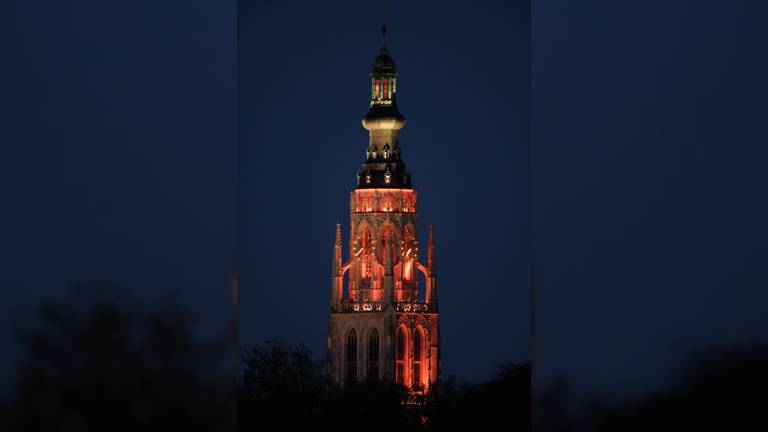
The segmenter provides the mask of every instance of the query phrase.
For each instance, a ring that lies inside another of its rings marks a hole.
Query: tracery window
[[[381,233],[377,247],[377,252],[378,258],[381,263],[385,263],[387,251],[387,246],[388,242],[393,242],[394,228],[391,222],[388,222],[383,225],[381,229]]]
[[[408,296],[410,296],[410,290],[417,290],[415,273],[416,269],[415,267],[416,245],[416,238],[412,227],[409,223],[404,230],[404,237],[402,257],[402,277],[403,281],[402,285],[402,289],[408,291]]]
[[[357,381],[357,336],[355,331],[353,328],[348,335],[347,342],[346,365],[346,380],[347,384],[355,384]]]
[[[413,384],[414,388],[419,389],[422,387],[422,356],[423,352],[422,345],[422,339],[421,330],[417,328],[413,335]]]
[[[372,272],[370,254],[371,256],[371,234],[369,226],[364,224],[360,237],[360,248],[359,254],[361,258],[361,288],[365,289],[369,289],[371,285]]]
[[[406,339],[405,330],[401,327],[402,328],[398,328],[396,338],[396,382],[403,385],[406,385],[405,379]]]
[[[368,350],[368,380],[377,380],[379,372],[379,338],[378,331],[374,328],[371,333],[369,337]]]

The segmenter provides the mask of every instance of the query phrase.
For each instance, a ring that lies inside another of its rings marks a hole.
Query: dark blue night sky
[[[434,223],[438,249],[444,371],[465,379],[485,379],[500,362],[529,360],[528,211],[532,210],[536,268],[540,285],[538,379],[543,384],[564,373],[578,392],[633,393],[660,387],[673,375],[691,348],[767,339],[768,213],[766,202],[768,59],[765,54],[767,4],[755,1],[661,1],[544,0],[528,2],[391,2],[388,45],[400,72],[398,99],[408,124],[402,135],[402,150],[420,197],[420,237]],[[240,272],[240,343],[242,349],[269,338],[306,343],[319,357],[325,351],[334,224],[339,220],[348,229],[348,199],[368,136],[359,121],[367,110],[369,68],[378,47],[378,2],[239,2],[211,1],[22,1],[1,4],[0,183],[0,287],[0,325],[5,329],[30,321],[41,298],[64,293],[69,284],[96,278],[115,280],[149,301],[170,287],[197,311],[203,330],[220,335],[229,319],[228,276],[237,241]],[[0,333],[0,372],[3,385],[15,360],[11,331]],[[533,208],[528,209],[528,137],[532,145]]]
[[[235,4],[202,2],[110,1],[75,1],[3,2],[2,17],[11,21],[2,27],[2,106],[0,192],[2,197],[0,257],[0,284],[5,295],[0,303],[0,350],[5,354],[15,352],[13,329],[36,318],[38,303],[45,297],[66,297],[71,284],[98,279],[124,284],[129,293],[115,292],[115,298],[139,296],[152,304],[172,291],[198,314],[201,329],[209,336],[224,333],[229,315],[229,275],[235,249],[236,195],[236,58],[234,25]],[[0,373],[3,384],[17,356],[0,354]]]
[[[767,302],[768,298],[768,205],[765,199],[768,153],[766,129],[768,58],[764,54],[766,3],[747,1],[658,1],[628,2],[556,0],[535,2],[532,39],[532,117],[534,198],[533,215],[541,296],[538,320],[541,324],[539,366],[543,381],[564,372],[579,393],[598,391],[616,394],[656,389],[676,374],[691,349],[726,344],[750,344],[768,338]]]
[[[464,2],[420,2],[390,5],[387,45],[399,70],[398,106],[408,122],[399,141],[420,199],[419,237],[426,244],[428,224],[433,223],[437,245],[443,372],[465,379],[487,378],[500,363],[528,361],[530,327],[527,248],[527,190],[529,82],[529,8],[527,2],[498,1],[467,9]],[[370,67],[379,47],[379,9],[376,2],[310,2],[300,7],[289,2],[242,2],[239,23],[239,76],[241,149],[240,300],[240,342],[242,348],[269,338],[306,343],[321,359],[325,356],[330,295],[331,257],[336,221],[343,223],[344,245],[349,236],[349,197],[369,139],[361,124],[370,97]]]

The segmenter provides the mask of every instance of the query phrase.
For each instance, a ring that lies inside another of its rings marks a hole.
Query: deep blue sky
[[[422,230],[434,222],[438,244],[445,370],[467,378],[484,378],[499,361],[528,359],[528,309],[526,236],[528,49],[532,42],[532,121],[535,237],[541,294],[538,370],[543,383],[564,372],[579,391],[636,392],[658,387],[673,374],[690,347],[765,339],[768,328],[764,315],[767,293],[766,114],[768,59],[764,54],[766,3],[754,1],[663,1],[541,0],[532,8],[532,40],[527,39],[527,6],[509,2],[413,2],[391,6],[389,44],[400,71],[400,106],[409,123],[402,136],[403,152],[420,194]],[[241,346],[274,337],[307,344],[319,354],[324,351],[334,222],[347,223],[348,197],[367,137],[359,122],[366,110],[369,67],[377,48],[377,6],[372,2],[242,2],[240,91],[237,87],[236,4],[218,1],[34,1],[3,2],[0,11],[3,53],[0,136],[1,262],[0,326],[25,322],[43,296],[62,293],[70,283],[95,278],[118,280],[149,299],[167,287],[178,289],[212,333],[221,330],[228,317],[228,270],[235,243],[237,142],[236,119],[243,133],[240,149]],[[10,332],[0,333],[0,372],[4,378],[13,360]]]
[[[389,14],[388,46],[398,69],[398,104],[408,123],[401,135],[401,148],[420,200],[419,236],[426,243],[428,223],[434,224],[438,258],[443,372],[464,379],[486,379],[500,363],[528,361],[530,325],[527,263],[527,150],[529,98],[529,2],[508,0],[473,4],[447,1],[392,2]],[[345,244],[349,234],[349,196],[369,138],[360,121],[368,109],[370,67],[379,47],[379,2],[242,2],[239,9],[239,77],[241,149],[240,230],[240,342],[242,349],[270,338],[304,343],[321,358],[325,356],[330,294],[331,257],[336,221],[343,223]]]
[[[236,105],[235,3],[198,1],[175,2],[94,0],[73,2],[47,1],[3,2],[1,95],[0,160],[0,233],[0,285],[4,291],[0,307],[0,377],[3,383],[14,360],[11,326],[30,322],[36,315],[36,306],[43,297],[69,295],[66,289],[70,284],[100,278],[127,285],[127,289],[151,303],[169,289],[176,290],[181,301],[197,311],[201,326],[209,336],[223,331],[229,315],[229,269],[235,246]]]
[[[768,302],[768,203],[766,199],[767,174],[768,58],[765,53],[767,3],[750,1],[648,1],[636,2],[548,0],[535,2],[532,34],[534,202],[533,213],[541,294],[539,314],[541,326],[539,370],[544,381],[562,372],[569,377],[577,392],[634,393],[658,388],[675,374],[690,349],[725,343],[751,343],[768,337],[766,306]]]

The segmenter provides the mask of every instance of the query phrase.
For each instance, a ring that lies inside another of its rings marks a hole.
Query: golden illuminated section
[[[360,189],[352,191],[350,199],[350,208],[353,213],[404,213],[415,214],[417,211],[417,198],[416,191],[411,189]]]

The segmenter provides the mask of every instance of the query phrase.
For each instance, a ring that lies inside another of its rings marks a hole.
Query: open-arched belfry
[[[401,155],[399,135],[406,122],[397,107],[397,76],[394,63],[382,38],[382,45],[372,65],[370,110],[362,122],[370,136],[365,159],[357,175],[357,185],[350,195],[350,231],[347,260],[343,258],[341,225],[337,223],[333,259],[331,314],[328,339],[328,369],[332,378],[343,385],[370,380],[396,381],[415,393],[425,392],[439,379],[440,353],[436,273],[435,243],[430,225],[426,265],[419,260],[422,254],[417,235],[417,196]]]

